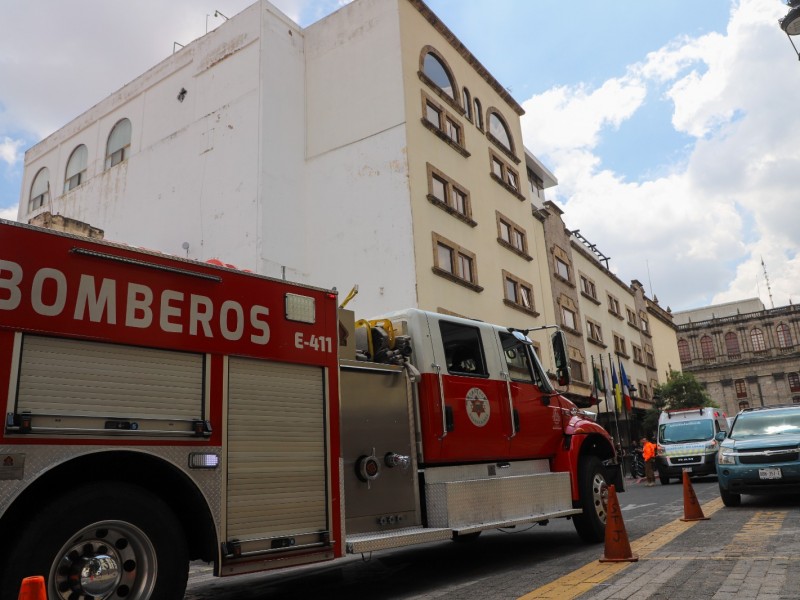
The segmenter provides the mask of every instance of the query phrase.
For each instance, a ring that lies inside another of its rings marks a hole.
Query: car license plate
[[[764,468],[759,470],[759,478],[763,480],[764,479],[781,479],[782,477],[781,468]]]
[[[684,467],[683,466],[682,471],[687,472],[693,472],[693,467]]]

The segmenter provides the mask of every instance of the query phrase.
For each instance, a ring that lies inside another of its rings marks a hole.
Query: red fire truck
[[[14,599],[23,576],[44,575],[50,600],[131,598],[176,600],[183,597],[190,560],[213,562],[216,575],[225,576],[331,560],[344,556],[438,540],[472,539],[484,530],[570,517],[582,539],[594,542],[604,539],[607,482],[623,487],[610,435],[555,389],[523,331],[419,310],[408,310],[357,323],[351,312],[338,308],[336,292],[21,224],[0,221],[0,387],[6,420],[0,431],[0,599]],[[569,384],[563,336],[555,334],[554,352],[561,384]]]

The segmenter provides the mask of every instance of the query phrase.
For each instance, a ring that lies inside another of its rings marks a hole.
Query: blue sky
[[[634,0],[426,0],[431,8],[527,111],[522,120],[524,143],[560,179],[547,196],[565,210],[564,220],[611,257],[610,267],[624,282],[636,278],[666,306],[679,310],[759,296],[770,307],[761,260],[766,264],[775,307],[800,298],[800,234],[796,225],[799,119],[795,116],[800,102],[800,65],[776,20],[788,11],[779,0],[673,0],[657,3]],[[0,216],[16,218],[24,151],[167,56],[176,42],[185,44],[223,22],[214,10],[233,17],[253,0],[140,0],[124,3],[101,0],[7,0],[0,28]],[[336,10],[345,0],[272,0],[275,5],[303,26]],[[37,31],[37,45],[30,42],[30,31]]]

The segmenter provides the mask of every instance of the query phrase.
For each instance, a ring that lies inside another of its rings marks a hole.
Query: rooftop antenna
[[[649,266],[649,259],[646,260],[646,265],[648,277],[648,281],[650,289],[650,294],[651,298],[654,297],[651,276]]]
[[[762,255],[761,259],[761,263],[764,273],[767,288],[770,300],[771,309],[775,308],[769,280],[766,266]]]

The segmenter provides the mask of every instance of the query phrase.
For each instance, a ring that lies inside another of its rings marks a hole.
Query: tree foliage
[[[658,420],[660,413],[664,410],[703,407],[717,407],[702,385],[693,374],[680,372],[672,370],[668,376],[667,382],[657,386],[654,390],[653,407],[647,411],[643,422],[645,431],[655,431],[658,426]]]

